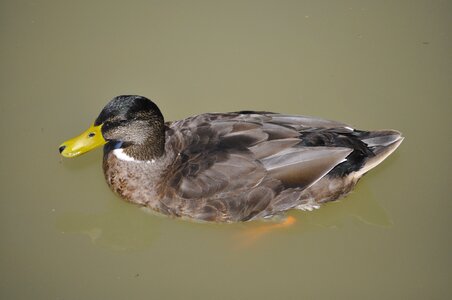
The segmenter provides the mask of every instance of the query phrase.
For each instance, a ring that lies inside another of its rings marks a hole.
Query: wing
[[[346,158],[353,151],[349,148],[337,147],[307,147],[303,142],[301,132],[315,128],[334,129],[340,132],[352,130],[344,124],[315,118],[267,113],[250,113],[206,114],[168,124],[166,148],[178,154],[174,162],[167,171],[165,185],[160,188],[167,206],[177,206],[184,214],[207,220],[229,219],[234,220],[247,220],[263,210],[286,188],[297,188],[298,192],[313,184]]]

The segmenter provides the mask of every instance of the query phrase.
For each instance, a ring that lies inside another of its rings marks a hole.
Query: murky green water
[[[452,6],[450,1],[328,1],[115,1],[1,1],[0,6],[0,63],[1,159],[0,178],[1,196],[0,295],[2,299],[333,299],[446,299],[452,292],[450,283],[452,263],[451,222],[451,150]],[[168,120],[208,111],[267,110],[320,116],[347,122],[361,129],[393,128],[403,132],[407,138],[396,153],[362,180],[353,194],[341,202],[332,203],[313,213],[293,212],[298,222],[290,228],[271,232],[255,241],[247,239],[246,231],[261,224],[213,225],[191,223],[149,215],[115,197],[104,183],[101,167],[101,152],[97,151],[74,160],[61,160],[57,151],[58,143],[86,129],[111,97],[125,93],[141,94],[156,100]]]

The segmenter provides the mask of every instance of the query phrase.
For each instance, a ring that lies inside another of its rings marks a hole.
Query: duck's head
[[[161,156],[164,150],[164,119],[158,107],[150,100],[144,97],[135,95],[123,95],[114,98],[105,106],[90,128],[78,136],[67,141],[61,144],[59,148],[60,153],[65,157],[75,157],[94,149],[105,144],[109,145],[108,149],[122,148],[126,154],[135,159],[142,160],[152,159]]]

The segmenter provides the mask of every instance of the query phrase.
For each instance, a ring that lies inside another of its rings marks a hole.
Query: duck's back
[[[371,132],[355,130],[346,124],[317,118],[261,112],[242,111],[234,113],[220,114],[204,114],[167,124],[165,152],[174,155],[174,159],[162,173],[157,188],[159,200],[166,213],[205,221],[243,221],[261,217],[268,217],[292,208],[307,209],[317,208],[320,203],[333,200],[348,192],[362,175],[381,161],[397,148],[402,139],[397,131],[383,131]]]

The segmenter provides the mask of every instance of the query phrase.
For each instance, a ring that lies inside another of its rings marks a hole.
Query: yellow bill
[[[60,145],[59,150],[62,156],[70,158],[78,156],[105,144],[106,142],[102,134],[101,130],[102,124],[97,126],[93,125],[80,135],[67,141]]]

